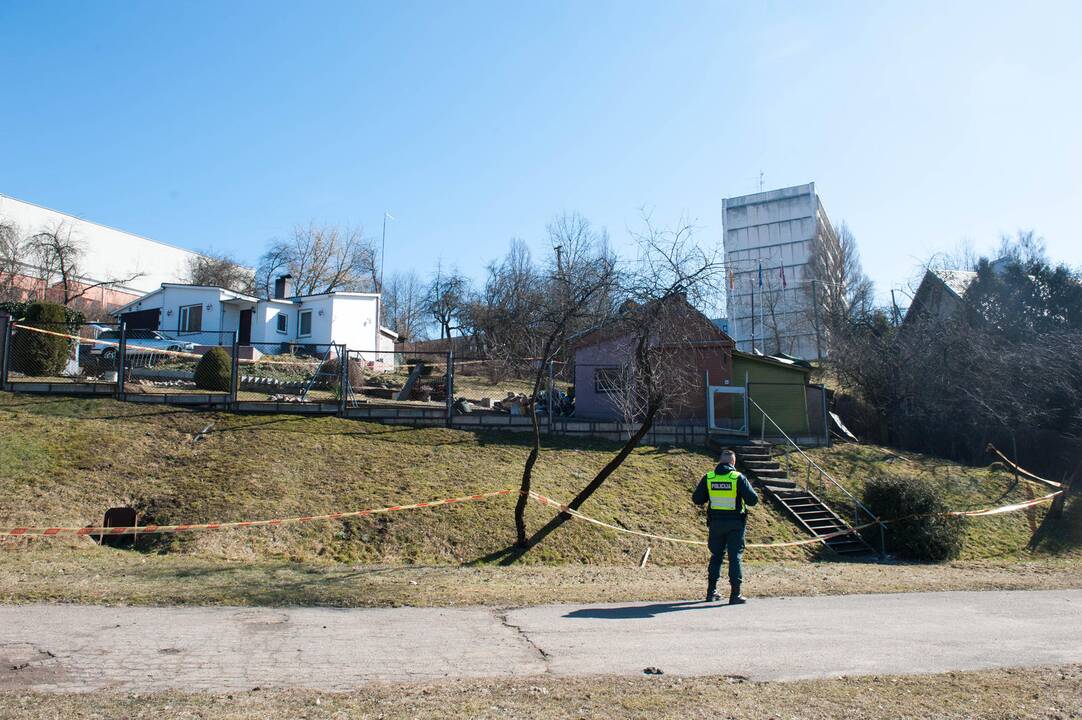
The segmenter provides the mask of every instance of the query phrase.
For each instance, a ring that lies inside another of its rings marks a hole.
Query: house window
[[[300,311],[299,318],[299,337],[307,337],[312,335],[312,311],[310,310]]]
[[[184,306],[180,308],[179,331],[189,333],[200,332],[202,329],[202,304],[195,304],[197,305]]]
[[[283,334],[287,334],[288,330],[288,319],[287,315],[283,313],[278,313],[276,320],[276,326],[277,332]]]
[[[604,393],[609,394],[619,392],[623,386],[623,379],[624,375],[622,369],[618,367],[602,367],[594,369],[594,389],[596,393]]]

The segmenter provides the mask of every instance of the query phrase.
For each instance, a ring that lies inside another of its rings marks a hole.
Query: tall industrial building
[[[783,353],[807,359],[817,359],[829,353],[814,305],[823,288],[816,288],[808,267],[816,246],[837,247],[836,235],[816,192],[814,183],[723,199],[724,246],[728,277],[727,288],[727,310],[730,336],[736,341],[739,350],[769,354]]]
[[[101,315],[160,287],[164,283],[182,282],[189,261],[200,254],[8,196],[0,194],[0,223],[13,229],[17,237],[25,239],[39,232],[62,230],[80,250],[78,261],[79,276],[71,278],[79,288],[94,286],[75,305],[92,316]],[[32,253],[22,258],[8,258],[3,255],[5,249],[0,247],[0,294],[14,295],[10,299],[44,299],[59,302],[63,299],[57,274],[37,266]]]

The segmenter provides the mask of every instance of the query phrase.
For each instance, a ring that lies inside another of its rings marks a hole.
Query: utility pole
[[[812,286],[814,321],[816,338],[817,360],[822,361],[821,333],[820,328],[820,308],[818,300],[817,283],[815,278],[811,282]]]
[[[379,286],[378,290],[382,293],[385,261],[385,252],[386,236],[387,220],[391,218],[392,222],[395,218],[385,211],[382,227],[382,236],[380,260]]]
[[[755,319],[755,298],[754,287],[753,287],[750,295],[751,303],[750,313],[751,325],[751,343],[750,352],[754,354],[756,336]]]

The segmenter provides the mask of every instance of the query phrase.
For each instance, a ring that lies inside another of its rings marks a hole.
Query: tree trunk
[[[568,505],[571,510],[578,510],[622,464],[652,427],[657,414],[660,409],[660,403],[652,403],[639,428],[625,443],[614,457],[599,471],[591,481]],[[561,512],[553,518],[527,541],[525,545],[521,544],[501,561],[500,565],[510,565],[517,561],[531,548],[537,545],[572,517],[568,512]],[[520,496],[520,504],[526,496]]]
[[[514,517],[516,529],[516,543],[519,548],[528,548],[529,544],[524,517],[529,498],[532,482],[532,470],[539,456],[541,448],[541,441],[539,425],[535,403],[546,369],[553,342],[551,337],[546,343],[543,355],[536,374],[531,399],[531,420],[533,435],[533,445],[525,463],[520,486],[520,494],[516,504]],[[551,402],[550,396],[547,402]]]

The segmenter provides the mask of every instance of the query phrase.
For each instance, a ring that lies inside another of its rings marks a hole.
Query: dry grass
[[[1076,718],[1082,716],[1082,669],[1078,665],[1056,668],[997,670],[918,676],[878,676],[783,683],[753,683],[737,677],[678,678],[666,676],[636,679],[602,677],[573,679],[542,677],[511,680],[475,680],[413,685],[378,684],[350,693],[335,694],[310,691],[254,691],[224,695],[170,693],[149,695],[94,693],[82,695],[48,695],[33,693],[0,693],[0,717],[33,720],[118,717],[153,720],[164,717],[183,719],[203,718],[279,720],[301,718],[413,718],[417,717],[522,719],[535,718],[647,718],[654,720],[701,718],[742,718],[746,719],[803,718],[810,720],[844,717],[856,720],[890,718],[909,720],[932,718]]]
[[[519,606],[554,603],[657,601],[697,598],[705,591],[705,566],[662,566],[532,565],[504,567],[365,565],[257,560],[241,562],[187,554],[153,555],[106,548],[65,548],[38,542],[32,546],[9,544],[0,553],[0,603],[63,602],[121,605],[335,606],[342,607],[427,606]],[[942,565],[829,562],[752,562],[746,567],[745,593],[751,597],[960,590],[1020,590],[1082,587],[1082,561],[1070,560],[956,562]]]
[[[334,418],[229,415],[100,400],[0,395],[0,525],[82,525],[99,523],[104,508],[133,502],[160,523],[267,518],[373,507],[516,486],[527,447],[521,435],[394,427]],[[513,540],[510,497],[481,502],[335,522],[167,538],[139,552],[100,548],[85,539],[0,542],[0,599],[8,603],[40,600],[127,603],[393,605],[516,604],[661,599],[698,596],[702,589],[703,548],[654,542],[648,568],[636,568],[647,541],[576,522],[569,523],[509,570],[492,565]],[[1082,552],[1029,552],[1029,520],[1023,513],[971,521],[965,562],[941,566],[824,562],[815,548],[749,549],[749,591],[761,595],[954,589],[1072,587],[1082,578]],[[712,458],[687,449],[642,447],[584,508],[590,515],[632,528],[690,538],[704,537],[702,514],[689,503],[689,492]],[[569,498],[613,452],[614,444],[599,442],[578,446],[567,439],[546,451],[536,473],[535,488],[558,498]],[[949,466],[952,482],[966,490],[957,500],[979,505],[1025,497],[1002,473]],[[748,536],[751,542],[786,541],[803,537],[794,525],[764,502],[751,513]],[[882,449],[841,447],[828,458],[859,479],[868,468],[896,467],[873,456]],[[533,505],[527,518],[532,529],[551,518],[550,509]],[[196,443],[191,438],[212,422],[211,433]],[[1067,515],[1078,519],[1082,503],[1074,502]]]
[[[131,503],[145,509],[156,523],[222,521],[291,516],[377,507],[516,487],[529,446],[522,435],[397,427],[329,417],[247,416],[93,400],[0,395],[0,504],[0,517],[6,525],[81,525],[99,523],[106,507]],[[513,543],[512,500],[506,497],[483,502],[312,525],[204,534],[172,540],[158,549],[223,560],[413,564],[479,563]],[[690,504],[690,491],[713,460],[702,451],[641,447],[584,508],[600,519],[636,529],[694,538],[705,535],[702,512]],[[575,523],[555,534],[524,558],[525,563],[590,563],[616,565],[637,562],[645,546],[643,541]],[[535,472],[535,488],[556,498],[570,498],[615,452],[613,443],[560,440],[547,449]],[[749,541],[797,540],[800,531],[766,506],[750,517]],[[702,551],[692,546],[656,546],[651,560],[667,566],[702,562]],[[799,548],[758,552],[762,559],[803,559],[808,553]],[[553,515],[551,509],[535,504],[529,508],[528,525],[537,529]],[[213,427],[207,438],[193,444],[192,437],[211,422]]]

